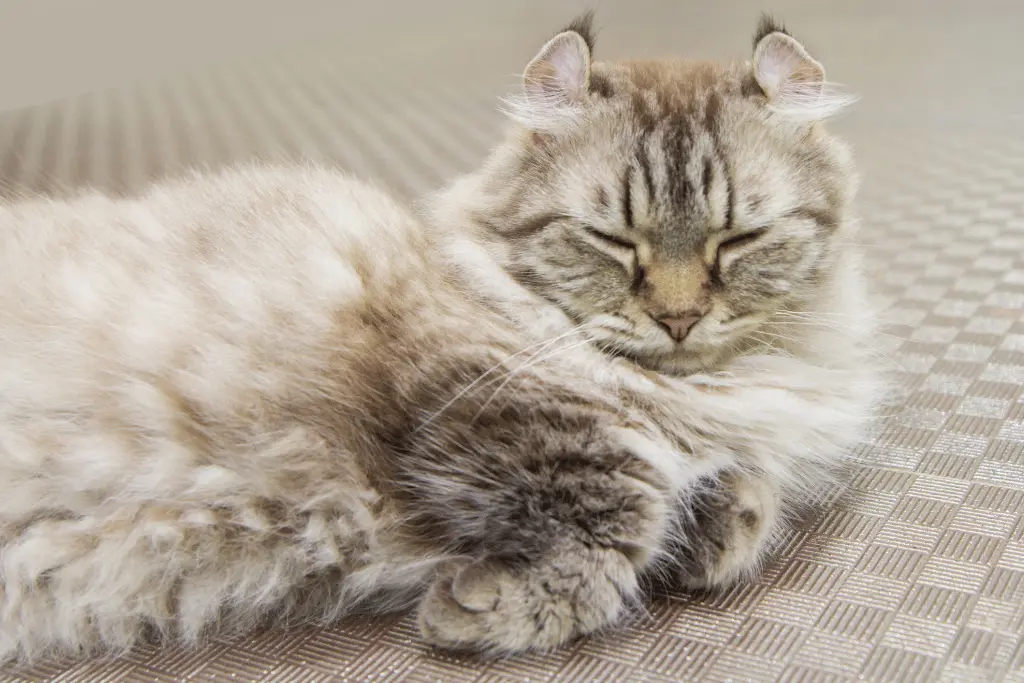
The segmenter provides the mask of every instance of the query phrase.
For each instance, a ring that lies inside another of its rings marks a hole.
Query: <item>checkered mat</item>
[[[903,378],[901,403],[856,454],[854,494],[792,535],[760,580],[715,596],[673,596],[653,602],[649,617],[620,632],[579,642],[553,654],[490,663],[432,653],[419,644],[411,617],[348,620],[332,628],[266,633],[193,651],[139,649],[120,661],[46,662],[31,669],[0,672],[0,681],[154,681],[215,680],[300,682],[697,681],[1024,681],[1024,134],[1024,108],[1014,26],[1024,25],[1020,4],[931,2],[803,3],[791,0],[777,8],[831,69],[867,96],[855,113],[836,124],[856,146],[865,178],[861,201],[864,243],[877,293],[885,299],[887,328],[876,344]],[[501,128],[494,97],[553,27],[527,22],[491,28],[502,35],[479,60],[460,57],[460,34],[445,35],[444,15],[422,33],[427,61],[399,56],[356,65],[326,42],[198,71],[142,88],[97,93],[0,116],[0,179],[8,191],[50,192],[91,184],[121,192],[196,164],[214,167],[256,157],[281,160],[307,158],[341,165],[412,198],[478,162]],[[692,52],[685,46],[728,46],[715,55],[743,50],[756,13],[646,0],[628,12],[623,3],[606,2],[603,56]]]

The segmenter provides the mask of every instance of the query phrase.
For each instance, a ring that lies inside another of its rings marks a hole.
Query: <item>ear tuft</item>
[[[763,13],[760,18],[758,26],[753,39],[753,47],[756,51],[757,46],[763,38],[772,33],[778,33],[790,35],[783,23],[776,20],[769,13]]]
[[[595,32],[593,28],[594,12],[590,10],[581,15],[572,21],[564,30],[566,32],[574,32],[580,35],[586,43],[589,50],[592,54],[595,46]]]
[[[770,17],[764,16],[759,27],[754,50],[753,65],[754,77],[766,97],[772,110],[793,119],[807,121],[820,120],[835,114],[853,102],[855,98],[826,82],[824,67],[809,55],[805,48]]]

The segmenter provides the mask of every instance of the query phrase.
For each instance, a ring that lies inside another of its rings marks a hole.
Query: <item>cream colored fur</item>
[[[767,294],[749,329],[718,344],[713,320],[694,327],[696,343],[669,344],[653,324],[633,346],[608,336],[608,301],[588,310],[594,291],[617,281],[603,243],[579,259],[606,259],[564,300],[544,283],[558,273],[528,270],[526,260],[569,253],[562,237],[529,246],[499,229],[520,222],[524,206],[586,217],[583,182],[618,172],[596,166],[590,177],[571,170],[589,151],[579,146],[558,156],[542,193],[530,172],[507,184],[505,163],[538,139],[519,127],[480,172],[459,181],[434,202],[429,222],[416,218],[383,193],[338,172],[319,168],[250,168],[162,183],[134,200],[88,194],[70,200],[27,199],[0,210],[0,660],[63,652],[121,651],[151,636],[194,643],[213,632],[243,632],[269,621],[332,620],[356,608],[394,609],[418,600],[423,635],[436,645],[506,653],[553,646],[613,624],[631,609],[648,578],[671,576],[691,586],[719,586],[754,572],[797,508],[816,502],[869,421],[881,387],[870,350],[874,329],[846,207],[853,188],[842,147],[821,143],[844,189],[829,200],[838,224],[813,237],[807,225],[779,223],[779,235],[819,241],[813,277],[791,283],[800,295]],[[771,176],[778,202],[804,200],[797,169]],[[771,131],[755,153],[738,148],[722,154],[774,163]],[[616,291],[626,316],[654,301]],[[491,189],[496,182],[523,188],[519,203]],[[634,220],[664,218],[649,198]],[[591,73],[559,55],[571,78]],[[724,293],[707,315],[738,304]],[[776,123],[735,116],[749,130]],[[758,211],[784,213],[791,207],[762,202]],[[666,83],[688,76],[667,66]],[[583,39],[557,42],[582,51]]]

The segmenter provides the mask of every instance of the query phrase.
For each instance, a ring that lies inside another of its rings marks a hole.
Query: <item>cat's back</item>
[[[311,288],[354,288],[360,275],[388,276],[381,267],[410,265],[393,262],[425,239],[420,224],[385,193],[336,171],[311,167],[277,168],[252,166],[213,174],[198,174],[154,185],[140,196],[119,198],[91,192],[66,199],[35,198],[0,206],[0,297],[21,303],[0,310],[6,320],[15,312],[46,314],[64,301],[80,316],[90,316],[90,304],[113,303],[129,294],[123,285],[136,289],[156,279],[175,279],[183,288],[214,272],[244,274],[250,286],[268,287],[286,285],[290,273],[280,268],[303,268]],[[237,282],[206,282],[228,297],[246,287]],[[347,272],[338,268],[342,260],[350,262]]]
[[[239,377],[285,365],[327,363],[315,350],[329,343],[357,350],[372,346],[374,330],[365,324],[366,311],[422,285],[430,275],[428,236],[417,220],[383,192],[336,171],[309,167],[277,168],[250,167],[214,174],[201,174],[158,184],[136,198],[113,198],[93,192],[64,200],[38,198],[0,206],[0,395],[0,408],[86,404],[118,377],[159,377],[190,373],[214,388],[239,383]]]

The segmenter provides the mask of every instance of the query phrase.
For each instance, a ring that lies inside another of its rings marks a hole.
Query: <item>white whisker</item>
[[[493,400],[517,375],[533,366],[551,359],[565,352],[592,343],[588,338],[584,340],[558,349],[549,354],[539,358],[533,357],[525,363],[511,372],[485,402],[481,406],[470,422],[475,422],[483,413]],[[495,382],[499,379],[495,378]]]
[[[521,350],[502,359],[476,378],[460,391],[440,408],[426,418],[413,430],[413,434],[417,433],[429,425],[438,417],[482,382],[490,375],[510,361],[528,352],[538,349],[527,361],[531,359],[557,342],[583,331],[588,323],[583,323],[549,339],[529,345]],[[588,338],[584,343],[590,343]]]

